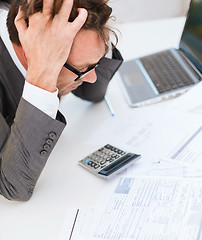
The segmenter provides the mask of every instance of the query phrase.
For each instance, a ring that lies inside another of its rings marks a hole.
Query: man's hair
[[[84,8],[88,11],[88,15],[87,19],[85,23],[82,27],[82,29],[96,31],[101,38],[102,38],[105,43],[107,43],[109,36],[109,32],[112,32],[115,36],[116,42],[118,38],[116,34],[113,30],[108,27],[107,22],[109,20],[112,10],[107,4],[109,0],[74,0],[72,10],[69,19],[70,23],[77,17],[78,13],[77,8]],[[43,7],[43,0],[12,0],[10,10],[7,19],[7,25],[10,38],[11,42],[16,44],[20,46],[21,45],[19,39],[17,30],[14,23],[14,20],[18,12],[19,5],[23,11],[28,26],[29,22],[28,20],[31,15],[37,12],[41,12]],[[63,0],[54,0],[54,4],[52,12],[52,17],[54,17],[59,11],[62,4]]]

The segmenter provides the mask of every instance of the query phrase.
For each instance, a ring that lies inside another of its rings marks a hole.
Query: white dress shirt
[[[25,80],[25,83],[22,96],[25,100],[29,102],[36,107],[51,117],[55,119],[56,117],[57,111],[59,107],[59,100],[57,96],[58,94],[58,89],[56,92],[52,93],[33,85],[29,83]],[[1,3],[0,6],[0,36],[4,43],[13,61],[17,67],[24,77],[25,79],[26,77],[26,71],[19,60],[13,48],[13,46],[9,38],[9,36],[6,25],[6,20],[8,12],[7,4]]]

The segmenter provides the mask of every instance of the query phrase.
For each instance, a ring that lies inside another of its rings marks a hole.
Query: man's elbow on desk
[[[8,182],[5,178],[3,179],[1,175],[0,180],[0,192],[2,196],[9,200],[20,201],[24,202],[29,200],[31,197],[32,196],[34,187],[30,188],[31,187],[27,188],[22,184],[21,184],[17,186],[13,186],[12,183]]]

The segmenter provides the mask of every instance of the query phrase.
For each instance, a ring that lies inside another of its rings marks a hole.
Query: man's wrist
[[[43,89],[50,92],[55,92],[57,90],[56,85],[57,79],[57,75],[52,73],[42,72],[44,73],[36,73],[38,72],[30,71],[28,69],[27,74],[26,81],[33,85]]]

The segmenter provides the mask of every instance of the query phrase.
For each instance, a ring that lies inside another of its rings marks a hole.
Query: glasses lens
[[[77,77],[74,81],[77,81],[83,78],[84,77],[99,65],[97,63],[96,65],[88,67],[88,69],[84,72],[82,72],[82,75]]]
[[[94,65],[89,66],[86,71],[82,72],[79,71],[69,64],[67,63],[65,63],[64,66],[66,68],[77,75],[78,77],[73,81],[77,81],[82,78],[87,74],[98,66],[98,63]]]

